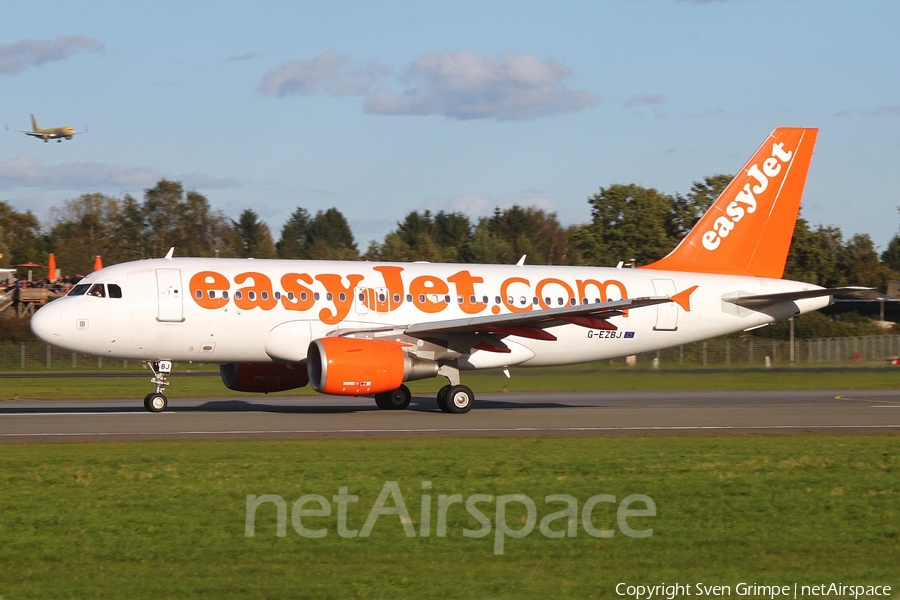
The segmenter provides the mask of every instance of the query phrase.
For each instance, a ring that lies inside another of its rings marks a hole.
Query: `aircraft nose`
[[[30,326],[33,333],[40,339],[46,343],[51,344],[58,344],[60,340],[61,322],[61,310],[59,306],[54,306],[55,302],[51,302],[38,310],[32,317],[30,321]]]

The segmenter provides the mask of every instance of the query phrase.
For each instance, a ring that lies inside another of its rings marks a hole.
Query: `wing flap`
[[[619,316],[626,310],[665,303],[673,301],[668,297],[656,296],[612,301],[497,315],[491,315],[414,324],[404,328],[404,334],[415,337],[428,336],[443,336],[483,332],[547,339],[538,332],[546,328],[570,323],[593,328],[605,328],[611,325],[607,322],[604,326],[600,321],[610,317]]]

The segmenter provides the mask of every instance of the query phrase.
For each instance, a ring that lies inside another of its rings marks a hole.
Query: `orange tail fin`
[[[776,278],[782,277],[818,130],[810,128],[778,128],[768,138],[676,248],[663,259],[641,268],[650,269],[743,275]]]

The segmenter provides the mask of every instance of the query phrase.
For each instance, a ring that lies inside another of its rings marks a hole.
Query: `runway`
[[[381,411],[372,399],[319,396],[234,398],[172,399],[166,412],[157,415],[144,411],[140,400],[12,401],[0,403],[0,442],[192,439],[481,436],[566,435],[736,434],[787,432],[872,433],[900,434],[900,390],[835,390],[827,391],[663,392],[617,392],[538,394],[479,394],[474,409],[464,416],[440,413],[432,397],[416,396],[406,411]]]

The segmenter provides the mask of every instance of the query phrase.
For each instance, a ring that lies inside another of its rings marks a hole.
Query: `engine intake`
[[[424,360],[409,355],[398,342],[353,338],[331,337],[314,340],[309,345],[307,356],[307,367],[310,384],[316,391],[327,394],[352,396],[374,394],[395,390],[405,381],[435,377],[439,367],[437,362]]]
[[[220,365],[220,373],[224,385],[230,389],[237,391],[260,393],[266,393],[282,391],[304,387],[308,382],[307,371],[302,364],[291,364],[271,363],[267,364],[241,363],[228,363]]]

